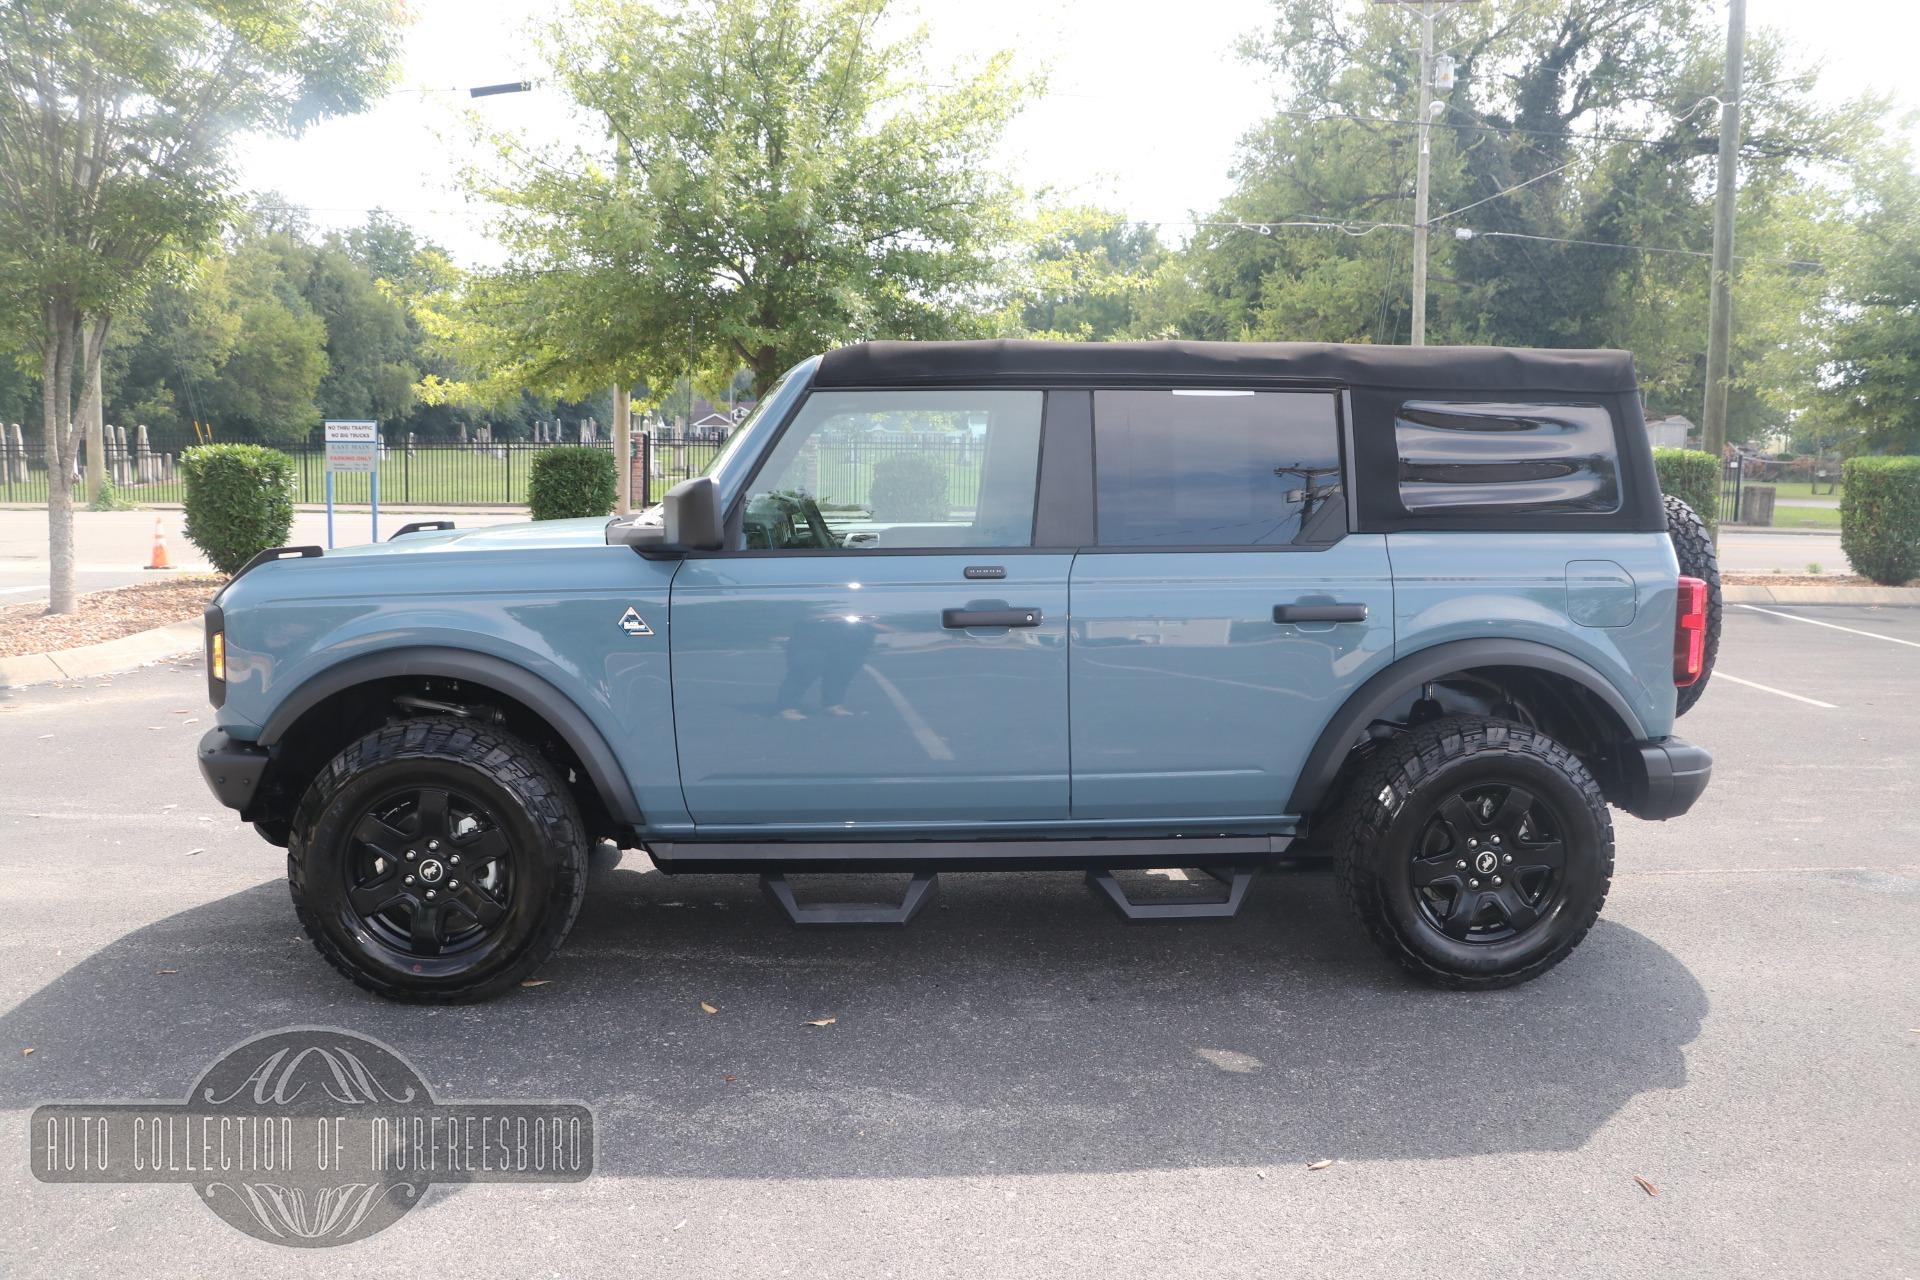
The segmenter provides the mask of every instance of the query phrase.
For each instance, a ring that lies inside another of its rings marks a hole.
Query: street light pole
[[[1732,319],[1732,278],[1744,48],[1745,0],[1730,0],[1725,79],[1721,109],[1716,201],[1711,263],[1710,310],[1702,448],[1719,461],[1727,442],[1727,417],[1730,377],[1730,350]]]

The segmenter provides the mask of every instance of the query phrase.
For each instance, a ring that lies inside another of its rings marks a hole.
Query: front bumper
[[[1622,774],[1620,792],[1614,801],[1627,812],[1642,819],[1663,820],[1685,814],[1709,784],[1713,758],[1706,749],[1678,738],[1671,737],[1657,741],[1633,743],[1621,754]]]
[[[203,735],[198,745],[198,758],[202,773],[214,795],[223,806],[243,812],[252,801],[269,760],[269,751],[254,744],[234,739],[224,730],[215,728]]]

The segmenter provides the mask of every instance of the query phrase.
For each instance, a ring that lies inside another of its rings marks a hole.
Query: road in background
[[[1920,1131],[1920,839],[1919,650],[1877,636],[1920,642],[1920,609],[1732,609],[1724,644],[1720,677],[1680,729],[1716,752],[1715,781],[1689,817],[1659,825],[1616,815],[1619,865],[1605,916],[1578,952],[1543,979],[1511,991],[1453,995],[1409,985],[1366,944],[1326,874],[1262,877],[1238,919],[1212,924],[1124,927],[1074,874],[959,874],[907,930],[795,931],[744,877],[661,877],[639,853],[599,858],[579,925],[538,986],[482,1006],[421,1010],[364,996],[317,958],[291,915],[280,854],[215,805],[196,774],[191,745],[210,721],[197,662],[0,697],[0,1153],[0,1273],[182,1278],[266,1268],[285,1276],[419,1276],[430,1259],[457,1259],[463,1276],[997,1276],[1688,1277],[1920,1275],[1913,1221],[1914,1134]],[[195,1204],[187,1186],[45,1186],[26,1173],[27,1112],[46,1098],[178,1098],[202,1066],[245,1036],[292,1024],[335,1024],[383,1039],[410,1057],[442,1098],[582,1098],[599,1116],[599,1170],[583,1185],[434,1187],[423,1206],[371,1241],[337,1251],[278,1249],[244,1237]]]
[[[159,575],[148,570],[157,518],[165,535],[170,561],[177,571],[211,571],[203,555],[184,536],[184,513],[177,508],[116,512],[76,512],[75,523],[79,586],[82,591],[99,590],[153,579]],[[0,508],[0,605],[47,600],[48,520],[44,508]],[[382,508],[381,536],[384,540],[408,522],[451,518],[460,528],[525,520],[526,512],[509,509],[393,510]],[[364,544],[370,540],[370,515],[364,510],[335,512],[335,543],[340,546]],[[288,545],[310,544],[327,545],[325,511],[297,510]]]

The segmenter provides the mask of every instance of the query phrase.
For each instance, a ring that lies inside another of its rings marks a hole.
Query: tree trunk
[[[48,472],[49,561],[50,565],[48,614],[63,614],[77,612],[76,563],[74,541],[70,438],[74,326],[62,308],[49,308],[48,329],[42,367],[43,423]]]

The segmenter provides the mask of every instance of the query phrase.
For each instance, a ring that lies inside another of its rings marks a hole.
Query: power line
[[[1222,220],[1195,220],[1184,225],[1253,231],[1264,236],[1282,229],[1313,229],[1336,230],[1353,237],[1363,237],[1379,230],[1414,230],[1413,223],[1377,221],[1347,221],[1328,219],[1285,219],[1272,221]],[[1459,227],[1454,230],[1456,239],[1499,238],[1641,253],[1711,259],[1712,253],[1706,251],[1515,232]],[[1810,269],[1824,269],[1824,262],[1756,255],[1736,255],[1736,261]],[[1132,222],[1127,225],[1154,226],[1183,225],[1177,221],[1159,222]]]

